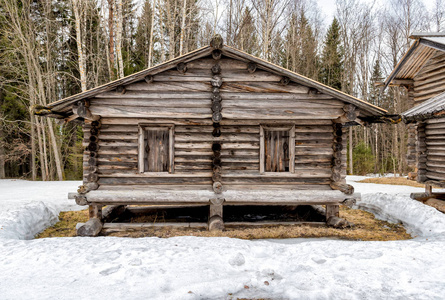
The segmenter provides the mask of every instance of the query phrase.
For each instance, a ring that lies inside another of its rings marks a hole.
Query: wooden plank
[[[210,116],[206,119],[196,118],[176,119],[166,118],[162,118],[150,119],[150,123],[157,123],[164,124],[168,123],[176,125],[204,125],[211,126],[213,122],[212,121]],[[115,116],[105,117],[103,115],[101,121],[102,125],[137,125],[140,123],[148,122],[146,118],[130,117],[123,117]],[[305,119],[299,119],[291,121],[297,126],[307,126],[311,125],[315,126],[322,125],[332,125],[332,119],[322,119],[314,118],[309,116]],[[260,119],[251,120],[241,119],[233,120],[223,119],[221,122],[221,126],[231,125],[236,126],[245,125],[252,126],[256,125],[258,126],[265,121]],[[286,121],[275,119],[266,120],[268,124],[282,124]]]
[[[211,115],[211,111],[210,107],[206,108],[195,108],[187,110],[183,108],[171,108],[167,107],[161,108],[144,107],[124,106],[120,107],[102,106],[96,105],[91,107],[92,114],[97,114],[103,117],[123,117],[146,118],[207,118]]]
[[[321,119],[327,119],[331,120],[337,118],[343,114],[343,110],[339,108],[340,109],[330,109],[326,108],[320,109],[304,110],[292,108],[284,109],[269,109],[267,110],[255,108],[248,109],[244,109],[224,108],[223,113],[225,118],[230,119],[277,119],[286,120],[314,118]]]

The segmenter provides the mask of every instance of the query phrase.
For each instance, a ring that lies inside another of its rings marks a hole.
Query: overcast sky
[[[328,17],[325,23],[329,25],[335,13],[336,8],[335,5],[336,0],[316,0],[318,5],[322,10],[324,14]],[[427,9],[431,9],[434,5],[435,0],[422,0],[425,5]],[[386,1],[384,0],[376,0],[376,5],[383,5]],[[371,3],[375,0],[360,0],[363,2]]]

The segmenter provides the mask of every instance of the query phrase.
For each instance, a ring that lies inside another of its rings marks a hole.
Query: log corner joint
[[[84,119],[87,119],[92,121],[96,121],[100,119],[100,116],[96,115],[93,115],[89,109],[89,105],[88,101],[78,101],[73,107],[73,113]]]

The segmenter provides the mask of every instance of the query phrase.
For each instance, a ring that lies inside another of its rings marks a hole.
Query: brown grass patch
[[[393,224],[383,221],[375,219],[374,215],[364,211],[341,206],[340,209],[340,216],[355,224],[354,228],[340,229],[336,229],[325,226],[318,227],[298,225],[300,226],[265,226],[253,228],[249,227],[231,228],[221,232],[212,232],[191,228],[180,229],[171,227],[149,228],[142,231],[140,230],[112,233],[108,234],[109,236],[130,237],[142,237],[153,236],[165,238],[177,236],[220,237],[227,237],[245,239],[271,239],[294,238],[319,238],[324,237],[351,240],[376,241],[402,240],[412,238],[400,224]],[[61,221],[52,227],[46,230],[38,236],[38,238],[51,237],[71,237],[76,235],[75,230],[76,224],[80,222],[86,222],[88,218],[88,210],[76,212],[62,212],[59,217]]]
[[[76,223],[85,223],[89,217],[89,213],[87,208],[86,210],[78,211],[61,212],[59,215],[59,222],[52,226],[48,228],[37,236],[36,238],[59,237],[76,237]]]
[[[384,184],[393,185],[403,185],[415,187],[423,187],[426,185],[417,182],[415,181],[409,180],[405,177],[377,177],[373,178],[367,178],[357,182],[364,183]]]

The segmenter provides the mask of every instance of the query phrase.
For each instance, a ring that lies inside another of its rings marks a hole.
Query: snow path
[[[66,192],[74,192],[79,182],[66,182],[50,187],[45,183],[20,182],[21,190],[13,195],[4,195],[5,187],[11,187],[12,181],[0,181],[0,228],[5,231],[0,238],[0,299],[211,299],[254,298],[291,299],[443,299],[445,292],[445,215],[408,198],[409,193],[423,189],[395,186],[355,183],[356,191],[363,193],[363,199],[357,205],[376,211],[379,217],[403,221],[418,237],[412,240],[387,242],[357,242],[334,240],[295,239],[283,241],[248,241],[226,238],[177,237],[168,239],[152,238],[135,239],[106,237],[90,238],[61,238],[26,240],[26,228],[52,216],[62,209],[73,209],[72,203],[65,207]],[[6,223],[10,216],[18,211],[22,212],[19,219],[32,217],[36,219],[11,228],[12,223]],[[64,196],[39,195],[47,189]],[[45,207],[49,212],[43,216]],[[382,191],[389,194],[375,194]]]

